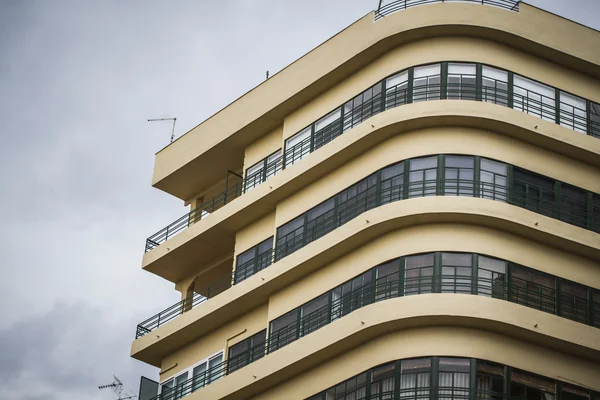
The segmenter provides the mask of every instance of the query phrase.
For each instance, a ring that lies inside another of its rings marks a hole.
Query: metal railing
[[[148,252],[191,225],[235,199],[285,168],[294,164],[308,155],[369,118],[385,110],[416,102],[445,99],[454,100],[467,100],[488,102],[509,107],[594,137],[600,138],[600,116],[592,111],[574,106],[548,96],[514,85],[507,90],[496,86],[499,84],[508,86],[508,82],[496,81],[486,77],[486,82],[494,82],[495,86],[489,86],[484,83],[477,84],[448,82],[422,85],[414,85],[407,81],[385,89],[385,94],[380,93],[363,102],[358,106],[344,112],[342,116],[291,147],[284,149],[283,156],[273,161],[260,170],[241,180],[151,236],[146,241],[145,252]]]
[[[390,14],[416,6],[428,4],[439,3],[459,2],[468,3],[475,3],[485,5],[493,6],[509,10],[518,12],[519,8],[520,0],[445,0],[398,0],[389,2],[382,6],[377,10],[375,10],[375,20],[378,20]]]
[[[184,313],[212,298],[231,287],[232,283],[232,278],[231,274],[226,274],[201,289],[194,292],[192,296],[181,301],[173,305],[144,321],[139,324],[136,329],[136,339],[137,339],[156,329],[167,322],[172,320]]]
[[[220,363],[180,384],[161,393],[155,400],[174,400],[187,395],[221,377],[228,375],[301,338],[367,305],[389,299],[420,294],[447,293],[478,295],[503,300],[557,315],[600,328],[600,309],[591,308],[589,300],[562,293],[557,298],[555,289],[517,278],[511,278],[511,282],[505,282],[506,275],[493,279],[457,275],[423,276],[412,278],[402,277],[396,272],[364,285],[348,293],[286,326],[270,334],[269,338],[243,352]]]
[[[246,263],[237,267],[232,281],[237,284],[271,265],[275,262],[300,249],[355,218],[368,210],[390,203],[416,197],[437,196],[456,196],[477,197],[504,202],[593,231],[600,232],[600,206],[590,208],[587,204],[565,196],[557,197],[555,192],[514,178],[511,187],[474,180],[437,179],[410,182],[406,185],[402,184],[383,187],[381,184],[370,188],[343,202],[338,203],[336,207],[294,231],[277,239],[275,249],[269,249]],[[232,279],[231,275],[226,275],[199,291],[202,295],[195,293],[193,298],[181,301],[138,325],[136,332],[136,339],[142,336],[230,287]]]

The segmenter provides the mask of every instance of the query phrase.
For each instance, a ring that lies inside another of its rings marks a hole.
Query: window
[[[285,141],[285,166],[286,168],[291,165],[307,156],[311,151],[311,127],[308,127],[303,130]]]
[[[590,129],[589,133],[596,138],[600,138],[600,104],[595,103],[590,101]]]
[[[548,121],[555,122],[555,90],[551,87],[520,76],[515,74],[514,77],[514,91],[513,108],[526,113]]]
[[[371,271],[369,271],[332,290],[332,297],[331,316],[332,320],[336,319],[348,314],[353,311],[370,303],[372,296],[372,276]]]
[[[382,82],[379,82],[354,98],[344,104],[344,114],[343,131],[348,130],[361,123],[368,118],[375,115],[381,111],[382,103]]]
[[[377,174],[375,173],[340,193],[336,195],[338,226],[347,222],[364,212],[377,206],[377,190],[376,186],[377,182]]]
[[[281,169],[281,148],[277,151],[246,170],[246,176],[244,182],[244,191],[247,192],[267,180],[272,176],[276,175]]]
[[[408,198],[436,195],[437,181],[437,156],[433,156],[431,157],[419,158],[413,159],[409,161],[410,166],[409,181]]]
[[[291,311],[276,319],[270,322],[269,337],[270,343],[269,352],[274,351],[294,341],[298,338],[298,309]]]
[[[234,283],[237,284],[271,265],[272,261],[273,237],[271,237],[261,243],[246,251],[237,256]]]
[[[181,372],[173,378],[170,378],[161,384],[160,399],[169,400],[176,400],[191,393],[217,379],[224,375],[223,352],[220,352],[208,358]]]
[[[510,297],[510,301],[543,311],[551,313],[555,313],[555,278],[540,272],[516,265],[511,265]]]
[[[403,105],[408,103],[408,71],[404,71],[397,74],[386,79],[386,100],[385,105],[387,109],[393,108],[398,106]]]
[[[590,229],[596,232],[600,232],[600,194],[592,194],[592,216],[591,220],[592,220]]]
[[[230,347],[228,359],[228,373],[231,373],[238,369],[263,357],[265,353],[266,330],[264,330]]]
[[[474,190],[474,169],[475,159],[471,156],[445,156],[445,167],[444,194],[447,196],[451,195],[458,196],[473,196]]]
[[[559,308],[559,315],[572,320],[587,324],[589,320],[588,311],[589,304],[588,299],[588,289],[582,285],[567,281],[561,280],[560,285]]]
[[[600,328],[600,290],[591,289],[590,292],[591,292],[592,310],[592,325],[596,327]]]
[[[504,261],[482,256],[478,256],[478,267],[477,271],[478,277],[478,286],[477,293],[484,296],[502,299],[504,299],[507,286],[506,285],[506,262]]]
[[[400,394],[400,399],[405,400],[416,400],[427,399],[429,398],[431,379],[431,358],[422,358],[420,359],[405,360],[401,362],[401,367],[400,386],[399,390]]]
[[[414,68],[413,91],[413,102],[440,99],[441,87],[440,85],[441,81],[441,71],[440,64],[433,64]]]
[[[555,180],[518,168],[513,168],[513,187],[512,194],[514,203],[519,206],[541,214],[553,217],[556,203],[555,184]]]
[[[326,391],[326,400],[355,400],[364,399],[366,395],[366,382],[367,374],[363,373],[331,388]]]
[[[444,293],[465,293],[470,294],[472,290],[472,254],[450,253],[442,253],[441,278],[442,285],[440,290]]]
[[[379,266],[375,268],[376,277],[375,288],[375,300],[378,301],[384,300],[390,298],[398,297],[400,294],[399,280],[400,264],[399,260],[395,260]]]
[[[546,378],[519,371],[513,370],[510,375],[511,376],[510,389],[510,395],[516,397],[529,400],[555,400],[555,385],[553,381]]]
[[[285,224],[277,229],[276,254],[275,256],[276,260],[280,259],[293,252],[299,249],[303,246],[304,236],[304,215],[302,215]]]
[[[476,64],[452,63],[448,63],[447,97],[448,99],[477,100],[477,89],[476,68]]]
[[[508,100],[509,96],[508,91],[508,72],[498,69],[490,67],[484,65],[482,68],[482,101],[488,102],[505,106],[508,106]]]
[[[403,199],[404,195],[404,163],[402,162],[386,168],[381,171],[381,204],[385,204]]]
[[[591,394],[589,390],[562,383],[561,388],[561,400],[588,400],[591,398]]]
[[[502,163],[482,158],[480,161],[480,186],[479,191],[482,198],[490,199],[498,201],[506,202],[507,198],[507,192],[508,188],[507,181],[507,165]]]
[[[434,253],[408,257],[405,260],[405,295],[428,293],[433,293]]]
[[[342,126],[341,109],[340,107],[319,120],[315,124],[315,131],[314,148],[315,150],[330,142],[342,133]]]
[[[587,130],[587,119],[586,100],[562,91],[560,91],[560,125],[567,127],[575,131],[586,134]]]
[[[587,211],[587,191],[567,184],[562,183],[560,190],[560,219],[568,223],[582,227],[587,227],[588,212]]]
[[[386,365],[373,369],[371,373],[371,399],[384,400],[390,400],[394,399],[395,379],[395,363],[391,363]]]
[[[330,311],[329,298],[329,294],[327,293],[315,299],[300,307],[300,336],[306,335],[319,329],[329,323],[329,315]]]
[[[322,203],[308,211],[307,216],[307,222],[305,232],[306,238],[306,242],[309,243],[323,236],[336,228],[336,223],[334,216],[335,211],[334,210],[335,200],[332,198]]]
[[[455,400],[460,399],[469,400],[470,359],[452,358],[439,358],[439,378],[438,382],[439,392],[439,400]]]
[[[476,382],[477,396],[478,400],[501,400],[505,398],[504,393],[504,367],[500,365],[483,361],[477,361],[477,378]]]

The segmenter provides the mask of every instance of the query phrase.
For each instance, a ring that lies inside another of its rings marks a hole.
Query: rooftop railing
[[[485,296],[518,304],[596,327],[600,327],[600,303],[593,303],[587,299],[562,293],[557,297],[555,288],[545,287],[537,283],[512,277],[510,282],[505,282],[506,276],[493,279],[458,275],[420,276],[412,278],[400,277],[396,272],[363,285],[271,334],[265,341],[200,373],[175,387],[167,389],[152,400],[175,400],[193,392],[224,376],[228,375],[238,370],[355,311],[370,304],[394,298],[423,294],[442,293],[450,293]]]
[[[513,0],[396,0],[392,1],[380,2],[380,7],[375,12],[375,19],[376,21],[390,14],[413,7],[427,4],[440,3],[460,2],[465,3],[473,3],[497,7],[518,12],[519,10],[519,5],[521,1]]]

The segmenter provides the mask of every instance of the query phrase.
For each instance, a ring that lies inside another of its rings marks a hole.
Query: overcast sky
[[[262,81],[267,69],[273,74],[376,7],[379,0],[268,0],[122,1],[0,0],[0,181],[0,247],[2,256],[0,286],[0,398],[4,400],[22,399],[67,400],[103,399],[96,386],[111,382],[114,373],[137,395],[140,374],[157,380],[158,370],[128,357],[136,324],[180,299],[172,284],[140,269],[145,238],[186,212],[181,201],[150,187],[155,152],[167,144],[171,132],[169,123],[147,123],[148,118],[177,117],[176,133],[178,137]],[[600,0],[530,0],[532,4],[599,30]]]

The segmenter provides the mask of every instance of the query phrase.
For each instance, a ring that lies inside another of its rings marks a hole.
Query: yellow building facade
[[[468,3],[434,1],[412,8],[413,1],[394,1],[367,15],[246,94],[157,153],[152,185],[183,200],[191,211],[147,239],[142,268],[174,283],[183,300],[138,324],[131,352],[133,357],[161,369],[158,383],[142,377],[140,400],[252,399],[563,400],[600,400],[600,50],[600,33],[522,2],[503,0]]]

